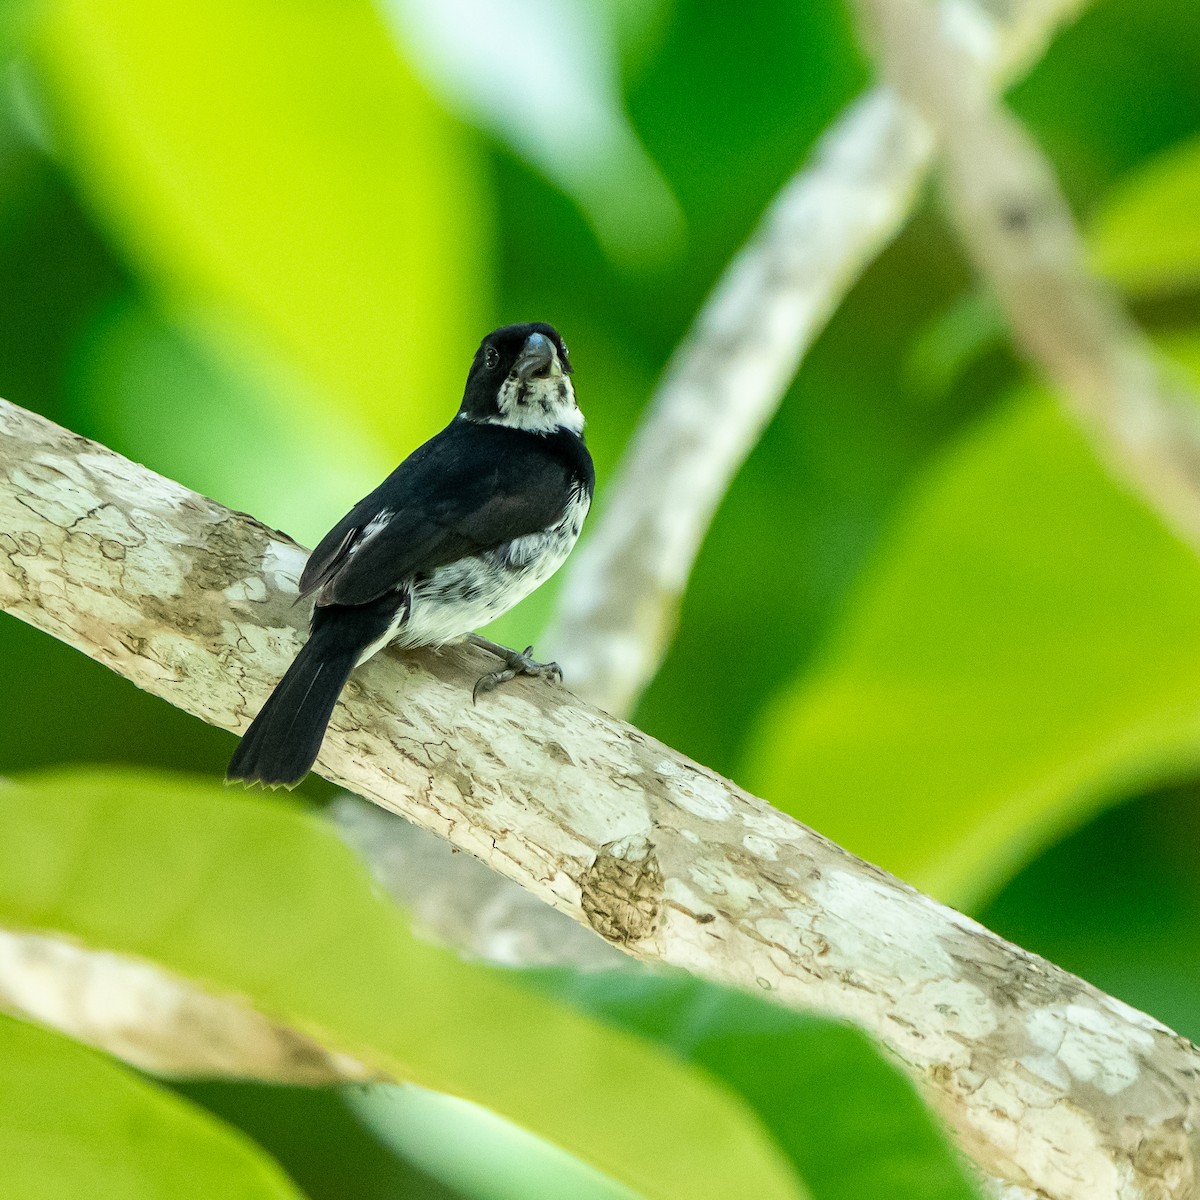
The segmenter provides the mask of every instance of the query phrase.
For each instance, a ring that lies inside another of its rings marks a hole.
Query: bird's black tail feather
[[[316,629],[249,727],[229,764],[227,780],[293,787],[305,777],[315,761],[336,702],[363,648],[357,640],[348,645],[331,627]]]

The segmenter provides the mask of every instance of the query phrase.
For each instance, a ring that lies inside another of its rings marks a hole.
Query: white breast
[[[399,646],[435,646],[449,643],[501,616],[548,579],[560,568],[576,543],[590,504],[590,497],[581,492],[575,496],[556,525],[540,533],[520,537],[477,558],[464,559],[439,568],[413,586],[409,616],[399,623],[370,653],[393,639]]]

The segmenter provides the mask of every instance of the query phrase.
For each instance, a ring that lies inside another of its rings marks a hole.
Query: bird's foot
[[[502,658],[505,663],[505,668],[482,675],[474,685],[472,696],[474,704],[480,695],[489,692],[521,675],[547,678],[555,682],[561,682],[563,677],[561,668],[556,662],[542,663],[532,659],[533,645],[529,646],[521,653],[471,634],[469,640]]]

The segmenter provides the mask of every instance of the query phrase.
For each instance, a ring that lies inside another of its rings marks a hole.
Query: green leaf
[[[360,863],[324,823],[285,804],[178,778],[127,773],[64,772],[41,775],[0,792],[0,927],[62,935],[80,945],[148,961],[219,997],[240,997],[274,1021],[384,1074],[480,1103],[558,1145],[649,1197],[723,1197],[737,1192],[795,1200],[801,1193],[781,1155],[742,1102],[703,1073],[552,1002],[527,994],[500,976],[413,939],[397,910],[376,893]]]
[[[465,133],[431,103],[400,59],[381,17],[369,0],[290,5],[264,0],[211,0],[179,7],[146,0],[57,0],[45,5],[39,59],[55,109],[66,163],[116,239],[174,307],[212,314],[224,344],[235,352],[248,339],[262,357],[283,357],[322,402],[289,412],[289,419],[319,442],[332,438],[357,446],[373,484],[382,468],[449,419],[486,312],[490,278],[487,235],[490,225],[476,156]]]
[[[1122,289],[1137,297],[1200,287],[1200,224],[1195,215],[1200,209],[1200,137],[1180,144],[1129,174],[1109,190],[1089,223],[1088,238],[1094,268]],[[903,371],[909,391],[930,403],[943,400],[969,367],[987,352],[1007,342],[1007,324],[992,295],[976,289],[965,293],[929,321],[914,340]]]
[[[378,1087],[354,1091],[347,1097],[352,1108],[381,1141],[433,1177],[472,1200],[625,1200],[638,1200],[636,1194],[572,1156],[486,1110],[453,1097],[408,1085],[401,1087]]]
[[[310,1200],[472,1200],[462,1192],[450,1190],[382,1143],[351,1108],[352,1098],[373,1089],[354,1087],[320,1087],[272,1084],[243,1079],[175,1078],[169,1082],[174,1091],[237,1127],[274,1156]]]
[[[1197,761],[1200,744],[1200,563],[1151,513],[1104,472],[1079,430],[1045,397],[1025,395],[987,422],[933,470],[901,514],[889,542],[863,582],[817,674],[785,695],[761,725],[747,780],[756,790],[835,840],[936,895],[964,906],[987,894],[1040,847],[1083,819],[1104,801]],[[1189,350],[1200,367],[1199,341]]]
[[[1200,138],[1194,138],[1170,149],[1121,181],[1106,197],[1091,225],[1091,239],[1095,267],[1127,291],[1140,295],[1200,288]]]
[[[296,1200],[301,1195],[272,1160],[240,1134],[173,1093],[145,1081],[102,1056],[46,1030],[0,1015],[0,1200],[66,1200],[78,1197],[102,1197],[106,1200],[210,1200]]]
[[[975,1200],[978,1196],[939,1126],[918,1097],[909,1079],[886,1060],[864,1032],[829,1018],[793,1012],[751,995],[718,987],[682,974],[598,973],[572,976],[557,972],[529,973],[546,991],[569,999],[584,1011],[656,1041],[721,1078],[750,1103],[790,1157],[816,1200]]]

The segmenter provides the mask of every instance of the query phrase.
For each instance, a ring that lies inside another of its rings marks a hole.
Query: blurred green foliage
[[[1103,470],[1076,424],[1046,397],[1023,397],[1006,406],[938,465],[903,512],[889,546],[868,572],[820,670],[766,716],[749,784],[833,838],[927,890],[965,907],[976,903],[1030,855],[1097,805],[1126,790],[1200,763],[1200,560]],[[906,814],[902,823],[878,820],[885,803]]]
[[[920,1196],[935,1200],[972,1200],[973,1193],[912,1091],[863,1036],[699,983],[592,978],[580,1007],[619,1015],[606,1025],[514,985],[513,975],[476,967],[412,937],[398,911],[374,890],[365,869],[325,822],[298,808],[175,775],[74,770],[38,774],[0,790],[0,928],[47,937],[156,966],[201,991],[269,1015],[273,1022],[375,1074],[439,1089],[491,1109],[593,1164],[596,1194],[699,1199],[743,1194],[790,1200]],[[581,1168],[560,1151],[542,1152],[534,1144],[516,1147],[517,1195],[582,1194]],[[854,1156],[856,1173],[829,1187],[819,1171],[810,1192],[805,1186],[816,1147],[840,1143]],[[844,1106],[793,1102],[793,1089],[822,1096],[832,1042],[837,1075],[851,1091]],[[371,1105],[377,1123],[412,1127],[431,1105]],[[417,1162],[457,1181],[473,1177],[430,1152],[423,1132]],[[472,1123],[451,1110],[441,1114],[461,1135]],[[616,1026],[624,1026],[676,1052],[666,1054]],[[624,1186],[619,1193],[603,1184],[596,1167]],[[513,1140],[500,1127],[494,1145]]]
[[[330,471],[342,460],[357,474],[364,454],[376,468],[441,425],[441,396],[455,389],[489,297],[489,236],[476,149],[415,85],[378,12],[364,0],[331,6],[259,0],[215,0],[180,11],[142,0],[64,0],[47,6],[35,45],[36,60],[53,103],[55,133],[72,176],[133,266],[153,277],[160,298],[170,306],[215,308],[235,345],[247,329],[337,403],[303,407],[294,396],[278,397],[286,423],[327,444]]]
[[[1200,224],[1194,215],[1200,210],[1200,137],[1183,141],[1126,178],[1109,194],[1095,222],[1093,240],[1096,267],[1132,295],[1150,295],[1200,290]]]
[[[0,1195],[7,1200],[57,1200],[70,1196],[90,1196],[113,1200],[151,1200],[168,1195],[185,1200],[204,1200],[217,1195],[234,1200],[299,1200],[299,1195],[276,1165],[243,1136],[156,1085],[142,1081],[107,1058],[55,1034],[0,1014],[0,1131]]]
[[[168,776],[68,772],[33,777],[0,793],[0,918],[8,927],[64,936],[75,944],[152,962],[216,995],[244,998],[302,1036],[362,1063],[365,1069],[464,1096],[519,1121],[654,1197],[722,1197],[743,1184],[764,1197],[799,1200],[755,1125],[716,1087],[640,1043],[581,1020],[568,1010],[519,993],[494,973],[484,973],[410,936],[397,910],[373,890],[365,869],[326,823],[282,803]]]
[[[621,230],[596,237],[595,203],[563,194],[515,148],[449,114],[421,82],[424,65],[371,3],[206,0],[185,9],[135,0],[8,0],[0,19],[0,393],[310,542],[451,412],[476,339],[502,320],[551,319],[568,338],[603,488],[665,361],[715,279],[819,134],[868,77],[842,4],[676,0],[644,13],[598,0],[631,130],[678,203],[683,238],[639,256],[612,253]],[[849,846],[972,910],[1000,931],[1198,1037],[1196,785],[1200,722],[1199,566],[1098,464],[1049,397],[1034,394],[930,199],[835,315],[719,512],[684,600],[677,643],[635,717],[651,733],[746,783]],[[313,921],[344,929],[350,908],[385,941],[323,983],[329,1028],[358,1012],[354,1050],[389,1053],[427,1083],[478,1099],[595,1159],[574,1096],[548,1104],[531,1083],[551,1053],[522,1027],[534,1018],[566,1032],[562,1058],[614,1131],[628,1115],[600,1085],[612,1063],[586,1065],[577,1045],[623,1046],[661,1102],[660,1141],[700,1102],[731,1105],[763,1171],[822,1196],[956,1196],[965,1186],[912,1095],[857,1035],[684,984],[636,978],[540,981],[552,1001],[412,943],[338,858],[336,889],[304,893],[305,838],[291,808],[253,808],[274,833],[244,841],[242,920],[229,926],[231,894],[190,898],[206,948],[252,964],[264,934],[254,917],[299,887]],[[1098,0],[1011,97],[1053,159],[1092,237],[1096,260],[1183,369],[1200,375],[1200,71],[1200,8],[1191,0]],[[219,1130],[203,1108],[244,1129],[314,1197],[531,1195],[535,1174],[581,1168],[510,1135],[507,1172],[471,1171],[467,1145],[501,1145],[506,1135],[439,1097],[359,1101],[333,1091],[195,1082],[180,1085],[196,1129]],[[0,774],[55,764],[120,764],[218,775],[233,743],[49,639],[0,616],[5,721],[0,722]],[[202,809],[218,824],[247,810],[161,785],[163,820],[96,825],[95,880],[111,880],[98,911],[124,919],[162,904],[143,839],[181,837]],[[297,1017],[295,975],[225,976],[186,939],[161,937],[150,958],[256,994]],[[482,1031],[506,1012],[511,1030],[493,1031],[529,1068],[525,1080],[477,1072]],[[501,639],[531,642],[553,603],[552,584],[494,627]],[[4,883],[14,904],[47,883],[36,860],[17,856]],[[82,1075],[103,1062],[55,1039],[34,1052]],[[886,1095],[898,1123],[852,1127],[871,1095]],[[62,838],[84,803],[83,783],[59,791]],[[454,1022],[433,1020],[441,989],[461,995]],[[143,1088],[107,1066],[94,1087]],[[59,929],[82,937],[82,914],[61,911]],[[602,1163],[617,1178],[646,1158]],[[661,1153],[684,1156],[684,1133]]]

